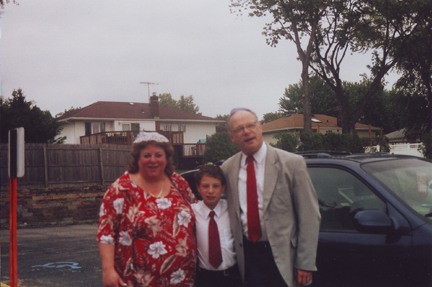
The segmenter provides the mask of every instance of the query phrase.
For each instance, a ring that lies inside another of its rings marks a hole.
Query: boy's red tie
[[[220,239],[217,224],[214,218],[215,213],[216,212],[212,211],[209,214],[210,218],[209,225],[209,260],[210,264],[216,268],[218,268],[222,262],[222,254],[221,250]]]

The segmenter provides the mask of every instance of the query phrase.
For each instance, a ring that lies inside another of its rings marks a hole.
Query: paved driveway
[[[67,287],[85,286],[92,287],[102,286],[101,279],[102,275],[102,271],[100,259],[98,251],[98,244],[96,240],[97,224],[82,224],[76,225],[30,228],[17,229],[17,258],[18,270],[17,272],[19,287],[52,287],[56,286]],[[1,282],[9,284],[9,277],[10,273],[9,268],[9,230],[1,230]]]

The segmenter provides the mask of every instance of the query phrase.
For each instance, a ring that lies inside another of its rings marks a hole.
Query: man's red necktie
[[[222,262],[222,254],[221,250],[220,239],[217,224],[214,218],[215,213],[216,212],[212,211],[209,214],[210,218],[209,225],[209,260],[210,264],[216,268],[218,268]]]
[[[256,180],[254,165],[254,160],[253,156],[248,156],[247,159],[247,217],[248,237],[252,242],[256,242],[262,236],[259,216],[258,205],[258,200]]]

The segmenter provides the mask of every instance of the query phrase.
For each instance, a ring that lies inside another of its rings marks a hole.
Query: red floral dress
[[[115,244],[115,268],[128,287],[137,286],[194,286],[196,259],[196,241],[194,235],[195,216],[190,205],[196,200],[187,182],[179,175],[175,173],[170,178],[172,183],[170,193],[164,197],[156,198],[145,192],[130,180],[129,174],[125,173],[110,186],[103,199],[100,211],[100,216],[97,239],[100,243]]]

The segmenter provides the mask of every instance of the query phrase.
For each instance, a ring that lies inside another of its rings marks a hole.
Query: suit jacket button
[[[238,246],[243,247],[243,244],[241,243],[238,244],[240,245]]]

